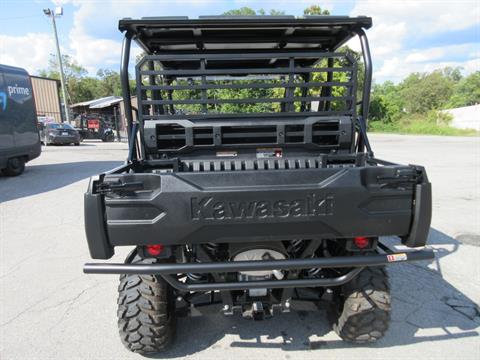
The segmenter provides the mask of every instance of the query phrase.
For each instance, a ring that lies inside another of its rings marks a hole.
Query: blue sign
[[[5,92],[0,92],[0,107],[1,107],[3,111],[5,111],[7,106],[7,96]]]

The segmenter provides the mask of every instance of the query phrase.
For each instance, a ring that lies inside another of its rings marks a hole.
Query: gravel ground
[[[426,165],[434,191],[434,212],[429,242],[436,251],[436,259],[432,263],[396,264],[389,268],[393,292],[393,321],[386,337],[374,345],[354,346],[342,342],[329,328],[325,307],[316,311],[296,311],[262,322],[256,322],[219,315],[180,319],[177,330],[178,340],[174,349],[160,357],[167,358],[212,359],[343,359],[347,358],[392,359],[402,358],[480,359],[479,315],[477,306],[480,302],[480,200],[480,138],[373,135],[371,140],[378,157],[394,161]],[[89,258],[83,227],[83,206],[82,195],[87,186],[88,177],[120,164],[126,156],[126,144],[89,142],[77,147],[44,147],[41,157],[29,163],[24,174],[17,178],[0,178],[0,359],[141,359],[123,348],[117,335],[116,320],[116,296],[117,276],[83,275],[82,266]],[[121,249],[112,261],[121,262],[128,249]]]

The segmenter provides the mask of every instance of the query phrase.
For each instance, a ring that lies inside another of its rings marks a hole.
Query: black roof
[[[24,69],[19,67],[3,64],[0,64],[0,72],[3,73],[16,73],[28,76],[28,72]]]
[[[286,50],[301,50],[312,49],[328,51],[335,50],[355,35],[358,30],[371,28],[372,22],[371,18],[362,16],[358,17],[336,16],[309,16],[302,18],[296,18],[292,16],[253,16],[249,17],[237,16],[207,16],[196,19],[188,19],[188,17],[146,17],[139,19],[126,18],[119,21],[119,31],[131,33],[136,41],[148,54],[171,52],[192,52],[216,50],[229,51],[259,51],[263,50],[268,51],[279,49]]]

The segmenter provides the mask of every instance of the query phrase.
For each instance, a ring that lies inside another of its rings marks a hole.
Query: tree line
[[[408,115],[415,114],[425,114],[432,110],[439,110],[467,106],[480,103],[480,70],[467,76],[463,76],[460,68],[447,67],[428,73],[412,73],[398,84],[388,81],[373,86],[372,96],[370,108],[370,119],[374,121],[381,121],[387,123],[395,122]]]
[[[119,72],[109,69],[99,69],[94,77],[89,75],[87,70],[69,55],[62,55],[62,60],[68,96],[68,103],[73,104],[81,102],[109,96],[120,96],[122,92],[120,77]],[[56,79],[60,80],[60,75],[58,69],[58,63],[55,56],[51,55],[49,62],[48,68],[40,71],[39,76]],[[132,95],[135,93],[135,83],[132,79],[131,86]]]
[[[447,126],[448,118],[438,119],[437,110],[466,106],[480,103],[480,70],[466,76],[462,75],[461,68],[447,68],[423,73],[414,72],[397,84],[390,81],[373,85],[372,90],[369,121],[372,130],[393,130],[407,126],[422,119],[428,122],[438,124],[443,121]],[[63,55],[63,61],[70,104],[112,95],[121,96],[121,85],[119,73],[109,69],[101,69],[97,71],[96,76],[89,75],[86,69],[79,64],[71,56]],[[211,90],[217,92],[208,95],[219,98],[258,97],[282,97],[281,88],[267,90],[261,89],[235,90]],[[228,16],[284,15],[283,11],[272,9],[268,11],[261,9],[256,11],[247,7],[228,11],[223,14]],[[58,67],[55,59],[52,55],[47,69],[40,71],[40,76],[49,77],[59,79]],[[341,51],[349,52],[359,64],[358,79],[358,87],[360,92],[363,81],[363,67],[361,55],[346,47],[342,47]],[[328,10],[322,9],[318,6],[312,5],[304,10],[304,15],[329,15]],[[264,110],[265,104],[251,104],[247,110],[244,106],[241,111],[255,112],[259,110]],[[187,90],[187,92],[174,94],[174,98],[180,96],[195,96]],[[324,74],[317,74],[313,81],[325,81]],[[131,91],[135,95],[135,81],[131,80]],[[312,90],[311,96],[318,96],[319,90]],[[227,109],[227,104],[222,111],[234,111],[239,109]],[[249,91],[254,93],[241,94],[241,91]],[[346,81],[342,77],[333,81]],[[341,97],[341,93],[333,94]]]

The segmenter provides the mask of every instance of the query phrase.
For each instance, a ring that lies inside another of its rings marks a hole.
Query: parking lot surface
[[[411,358],[434,359],[480,359],[480,318],[477,305],[480,301],[480,138],[372,135],[371,140],[377,157],[403,163],[414,163],[426,166],[433,187],[434,211],[429,243],[436,252],[436,258],[432,263],[396,264],[389,267],[393,298],[393,309],[391,327],[386,337],[376,344],[357,346],[343,343],[330,328],[326,306],[314,311],[296,311],[261,322],[220,315],[179,319],[175,348],[157,358],[220,359],[400,359]],[[83,229],[83,195],[90,176],[120,165],[126,156],[126,144],[87,142],[78,147],[44,147],[41,157],[28,164],[24,174],[16,178],[0,177],[0,359],[138,359],[142,357],[124,350],[117,334],[116,317],[116,288],[119,277],[111,275],[83,275],[82,264],[90,260]],[[111,261],[121,262],[129,249],[121,249]],[[386,239],[393,245],[395,239]]]

